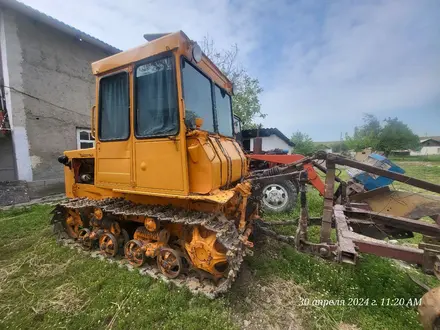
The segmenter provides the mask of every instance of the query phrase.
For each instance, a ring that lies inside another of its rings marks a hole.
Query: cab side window
[[[128,72],[122,72],[116,74],[101,78],[100,80],[99,107],[99,124],[98,133],[100,141],[126,140],[129,136],[129,95]]]

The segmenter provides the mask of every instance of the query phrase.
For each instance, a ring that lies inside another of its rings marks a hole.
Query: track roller
[[[177,251],[173,249],[169,248],[161,248],[157,257],[157,263],[158,267],[165,276],[172,279],[178,277],[182,270],[182,254]]]
[[[140,241],[136,240],[130,240],[125,244],[124,249],[124,253],[130,264],[136,267],[140,267],[141,266],[145,263],[146,259],[145,252],[142,248],[142,244]]]
[[[100,250],[105,256],[110,257],[114,257],[118,253],[118,249],[119,245],[117,238],[112,234],[108,232],[100,236],[99,240],[99,244]]]

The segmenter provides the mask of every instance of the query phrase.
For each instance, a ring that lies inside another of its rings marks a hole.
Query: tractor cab
[[[73,158],[85,158],[81,154],[93,155],[94,164],[87,163],[87,168],[94,170],[85,177],[80,168],[86,168],[84,160],[73,167],[73,173],[66,173],[66,180],[69,175],[76,185],[86,184],[120,193],[144,194],[162,197],[187,196],[194,194],[212,194],[220,189],[229,188],[247,174],[246,158],[234,138],[233,119],[231,98],[232,84],[212,62],[202,52],[199,45],[188,38],[183,32],[149,36],[147,44],[92,63],[92,70],[96,78],[96,104],[92,112],[92,130],[96,143],[96,148],[85,151],[65,152],[66,163]],[[80,178],[94,178],[86,183]]]

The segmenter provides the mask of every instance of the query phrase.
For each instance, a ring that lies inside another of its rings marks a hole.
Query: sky
[[[227,49],[236,43],[240,51],[238,59],[252,77],[258,78],[264,91],[260,95],[262,110],[267,116],[261,123],[266,127],[276,127],[289,137],[297,130],[308,134],[316,141],[335,141],[347,133],[352,134],[354,126],[361,125],[364,112],[374,114],[381,120],[390,117],[397,117],[410,126],[416,134],[423,136],[440,135],[440,0],[332,0],[300,0],[296,1],[280,0],[265,1],[213,0],[196,1],[192,0],[21,0],[26,4],[116,47],[125,50],[144,43],[143,34],[183,30],[192,40],[199,41],[208,35],[214,40],[217,49]]]

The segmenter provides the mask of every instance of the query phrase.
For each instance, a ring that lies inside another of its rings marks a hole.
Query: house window
[[[77,131],[77,148],[80,149],[93,148],[95,145],[95,141],[93,137],[92,138],[90,129],[78,128]]]

